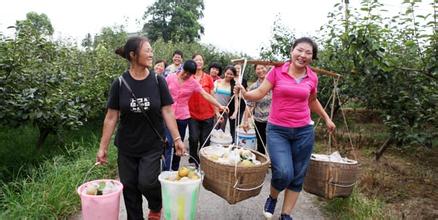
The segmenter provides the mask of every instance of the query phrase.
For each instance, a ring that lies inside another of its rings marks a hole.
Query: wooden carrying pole
[[[284,64],[285,62],[278,61],[274,61],[256,60],[247,60],[247,64],[258,64],[263,65],[280,66]],[[311,68],[312,70],[317,73],[333,77],[342,77],[340,74],[326,70],[320,68],[312,67]],[[245,59],[235,59],[230,61],[235,64],[238,63],[244,63]]]

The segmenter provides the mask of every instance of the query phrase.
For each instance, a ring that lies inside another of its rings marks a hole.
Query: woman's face
[[[183,81],[184,81],[188,80],[191,76],[192,75],[184,71],[182,71],[180,77]]]
[[[196,55],[193,60],[194,60],[197,65],[197,70],[198,70],[202,69],[204,65],[204,61],[202,56],[200,55]]]
[[[224,74],[224,79],[228,82],[229,82],[234,79],[234,76],[233,72],[229,69],[227,69]]]
[[[138,65],[146,67],[152,67],[153,63],[153,51],[151,46],[149,42],[144,42],[139,52],[138,57],[135,58]]]
[[[265,66],[261,65],[257,65],[255,71],[259,79],[263,80],[265,77],[267,72],[267,68]]]
[[[177,66],[178,66],[182,63],[182,59],[181,55],[177,54],[175,54],[172,59],[173,63]]]
[[[164,63],[162,62],[158,63],[156,63],[154,67],[154,69],[155,73],[160,75],[161,74],[164,72],[165,66],[164,68]]]
[[[238,64],[234,66],[236,70],[237,74],[236,77],[239,76],[240,76],[241,70],[241,66],[242,65]]]
[[[297,67],[303,68],[304,67],[308,65],[312,62],[313,50],[313,48],[311,44],[304,42],[297,44],[296,47],[291,50],[291,63]]]
[[[210,73],[209,71],[210,75],[210,76],[215,77],[217,77],[219,73],[219,69],[214,67],[213,67],[211,68],[210,69]]]

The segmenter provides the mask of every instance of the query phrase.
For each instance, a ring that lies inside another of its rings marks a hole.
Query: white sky
[[[271,36],[273,24],[277,15],[281,18],[283,24],[293,31],[297,36],[312,35],[327,21],[327,14],[333,9],[333,5],[342,0],[308,0],[302,1],[280,0],[204,0],[205,7],[204,16],[201,22],[205,29],[205,33],[201,38],[201,42],[211,44],[223,50],[233,52],[243,52],[256,57],[259,53],[259,48],[263,45],[267,45]],[[27,12],[33,11],[46,14],[55,28],[55,38],[70,38],[79,42],[89,33],[94,34],[99,32],[103,27],[124,24],[128,32],[134,32],[142,28],[140,22],[146,8],[152,4],[155,0],[140,0],[118,1],[110,0],[104,1],[78,0],[2,0],[0,10],[0,32],[8,35],[11,31],[6,28],[15,24],[15,20],[24,20]],[[381,0],[392,13],[399,13],[402,0]],[[425,4],[419,9],[423,11],[431,11],[432,7]],[[349,0],[352,6],[359,4],[360,0]],[[435,0],[423,0],[423,2],[429,3]]]

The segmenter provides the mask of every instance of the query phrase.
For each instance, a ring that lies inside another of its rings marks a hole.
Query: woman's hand
[[[336,126],[331,119],[328,118],[325,122],[326,122],[326,126],[329,133],[335,132],[334,131],[336,127]]]
[[[241,126],[244,131],[247,132],[248,132],[249,129],[250,131],[250,127],[248,121],[244,121]]]
[[[100,147],[99,149],[96,156],[96,162],[102,164],[106,164],[108,162],[107,158],[108,154],[107,156],[108,153],[106,149],[102,149]]]
[[[242,91],[242,95],[246,92],[245,88],[240,84],[236,84],[234,87],[233,92],[235,95],[238,95],[240,91]]]
[[[228,113],[229,111],[228,107],[224,106],[223,107],[222,105],[218,107],[220,112],[224,112],[224,111]]]
[[[237,115],[237,111],[233,111],[235,112],[230,116],[230,119],[236,119]]]
[[[222,114],[219,113],[219,111],[217,114],[216,112],[216,116],[217,122],[218,120],[221,124],[224,120],[224,116],[223,118]]]
[[[181,139],[178,139],[178,140],[174,142],[175,147],[175,151],[176,155],[181,156],[185,155],[186,153],[186,149],[184,144]]]

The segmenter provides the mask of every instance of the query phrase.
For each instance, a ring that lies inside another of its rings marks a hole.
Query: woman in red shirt
[[[206,140],[208,136],[212,130],[214,125],[214,120],[215,114],[220,115],[217,109],[198,93],[192,95],[189,101],[189,109],[191,117],[189,124],[189,147],[190,155],[198,161],[199,161],[198,153],[198,149]],[[214,95],[214,85],[212,77],[203,71],[204,61],[202,54],[195,54],[191,57],[197,65],[196,73],[192,77],[201,84],[202,88],[209,94]],[[195,163],[191,157],[188,162]],[[209,140],[208,140],[205,146],[209,146]]]

